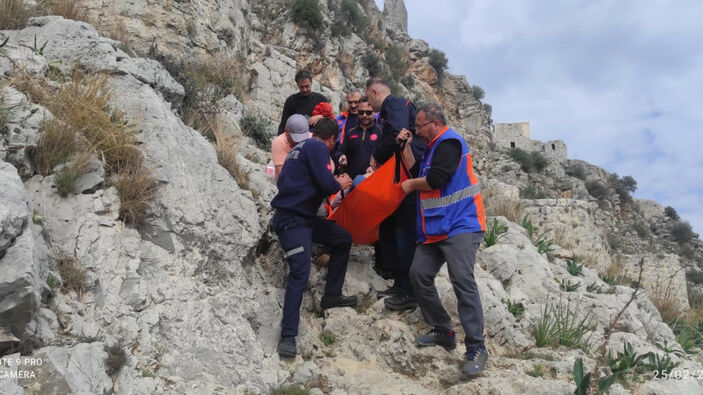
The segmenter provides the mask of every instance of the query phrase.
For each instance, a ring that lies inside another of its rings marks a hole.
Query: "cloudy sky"
[[[569,159],[582,159],[623,176],[631,174],[639,184],[634,197],[652,199],[664,205],[671,205],[699,233],[703,233],[703,18],[703,1],[676,1],[654,0],[640,1],[572,0],[559,2],[532,0],[496,1],[488,0],[406,0],[410,36],[424,40],[447,54],[451,73],[466,75],[469,83],[479,85],[487,91],[484,101],[492,105],[494,122],[530,121],[532,138],[541,140],[560,139],[567,143]]]

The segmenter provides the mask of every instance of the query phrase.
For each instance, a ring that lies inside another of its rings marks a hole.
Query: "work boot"
[[[435,327],[434,329],[430,330],[427,334],[416,337],[416,342],[418,346],[441,346],[445,348],[445,350],[450,351],[456,349],[456,337],[454,331],[448,331],[441,328]]]
[[[281,337],[278,344],[277,351],[281,358],[295,358],[297,353],[296,348],[296,341],[295,337]]]
[[[324,310],[337,307],[355,307],[358,301],[356,296],[348,296],[341,295],[337,296],[323,296],[321,300],[320,307]]]
[[[379,291],[377,293],[377,299],[381,299],[385,297],[391,297],[399,294],[403,292],[400,288],[393,286],[386,289],[387,290]]]
[[[386,308],[390,310],[397,311],[402,311],[417,308],[417,303],[416,298],[412,295],[403,292],[401,293],[384,299],[384,303]]]
[[[463,373],[469,376],[475,376],[483,372],[486,363],[488,359],[488,354],[485,346],[481,345],[482,346],[468,347],[465,355],[463,367],[462,369]]]

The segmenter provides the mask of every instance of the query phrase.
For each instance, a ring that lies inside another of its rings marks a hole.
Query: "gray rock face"
[[[32,318],[35,313],[41,299],[42,279],[46,277],[47,265],[46,250],[41,239],[35,239],[31,228],[32,216],[32,207],[28,200],[20,178],[15,168],[7,163],[0,160],[0,203],[0,272],[0,324],[8,329],[17,336],[21,336],[24,332],[25,326]]]
[[[53,347],[46,347],[36,351],[33,355],[34,358],[42,361],[40,365],[27,365],[22,368],[34,374],[35,378],[20,379],[20,383],[32,393],[49,393],[53,394],[70,393],[87,393],[99,394],[111,391],[113,384],[106,372],[105,361],[107,354],[103,349],[104,344],[97,343],[81,343],[69,348]]]
[[[407,20],[408,16],[406,7],[403,0],[384,0],[383,16],[384,24],[387,30],[390,30],[394,32],[407,34],[408,32]]]
[[[149,85],[162,94],[165,100],[178,107],[181,103],[185,94],[184,88],[173,79],[160,63],[152,59],[136,58],[123,58],[118,62],[117,70],[133,76],[141,82]]]
[[[31,164],[27,149],[35,145],[40,128],[45,118],[50,115],[46,109],[30,102],[24,94],[11,87],[0,88],[0,105],[8,111],[5,117],[5,130],[0,137],[0,160],[6,160],[15,166],[23,179],[34,175],[34,170]]]

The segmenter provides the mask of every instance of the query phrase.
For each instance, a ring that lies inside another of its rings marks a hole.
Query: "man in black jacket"
[[[417,192],[411,192],[405,198],[395,212],[379,225],[379,251],[383,260],[389,264],[393,273],[394,283],[392,287],[377,294],[379,298],[386,297],[384,304],[388,309],[399,311],[416,308],[417,304],[408,275],[413,260],[416,243],[415,243]],[[414,133],[416,111],[415,107],[409,100],[399,97],[392,96],[389,88],[386,82],[379,78],[370,78],[366,85],[366,94],[373,109],[380,112],[379,121],[382,127],[382,141],[374,151],[370,160],[370,167],[376,169],[392,157],[396,152],[400,152],[400,146],[395,139],[401,130],[407,129]],[[410,171],[413,177],[417,176],[421,154],[424,150],[424,144],[418,138],[411,140],[411,150],[416,159],[416,165]]]
[[[372,154],[381,142],[382,135],[382,131],[380,127],[375,121],[374,112],[365,95],[359,99],[358,115],[360,119],[359,125],[346,130],[343,142],[338,149],[342,155],[339,158],[339,163],[342,167],[342,172],[347,173],[353,179],[358,175],[364,175],[369,165],[370,159]]]
[[[289,96],[285,101],[277,134],[279,135],[284,132],[286,122],[289,117],[294,114],[301,114],[310,117],[309,122],[311,126],[324,116],[319,115],[311,117],[314,107],[321,102],[328,102],[328,100],[324,95],[312,91],[312,74],[306,70],[300,70],[295,74],[295,79],[299,92]]]

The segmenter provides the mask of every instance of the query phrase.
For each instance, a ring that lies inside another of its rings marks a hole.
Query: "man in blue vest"
[[[330,248],[330,255],[324,293],[320,305],[322,309],[338,307],[354,307],[357,303],[357,296],[343,296],[342,292],[352,240],[348,232],[332,221],[315,216],[323,200],[328,196],[352,185],[352,180],[345,174],[336,177],[332,175],[329,153],[334,148],[339,129],[335,121],[329,118],[323,118],[314,125],[312,137],[297,144],[287,156],[277,182],[278,193],[270,203],[275,210],[273,218],[273,227],[279,238],[289,270],[283,308],[281,336],[277,350],[281,357],[292,358],[296,356],[296,337],[298,333],[301,302],[310,271],[310,250],[312,241]]]
[[[458,310],[465,337],[466,352],[463,368],[464,373],[471,376],[479,374],[484,370],[488,355],[484,342],[484,321],[479,292],[474,277],[476,254],[486,228],[484,208],[477,177],[473,174],[471,155],[464,139],[446,125],[446,118],[440,106],[435,103],[429,103],[418,110],[415,122],[416,134],[426,145],[420,161],[418,177],[404,181],[401,186],[406,193],[418,191],[417,224],[416,232],[418,243],[409,275],[417,301],[425,320],[433,329],[425,335],[419,336],[416,340],[419,346],[441,346],[448,350],[456,349],[456,338],[449,316],[442,305],[435,286],[434,280],[443,263],[447,262],[449,276],[458,301]],[[407,143],[402,157],[408,168],[416,165],[415,158],[409,147],[414,135],[408,130],[402,130],[396,139]]]

